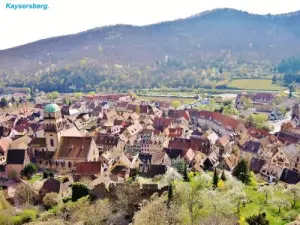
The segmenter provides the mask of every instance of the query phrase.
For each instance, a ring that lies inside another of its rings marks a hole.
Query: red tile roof
[[[75,164],[75,174],[78,175],[92,175],[99,174],[101,171],[101,166],[100,162],[80,162]]]
[[[203,118],[207,120],[212,120],[220,125],[220,126],[225,127],[225,128],[230,130],[231,129],[235,130],[240,124],[242,124],[241,122],[230,117],[217,112],[205,111],[199,111],[199,117]]]

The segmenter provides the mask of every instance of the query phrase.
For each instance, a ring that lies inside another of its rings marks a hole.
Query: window
[[[68,162],[68,167],[71,168],[72,167],[72,163],[70,162]]]
[[[51,147],[54,147],[54,140],[52,139],[50,139],[50,143]]]

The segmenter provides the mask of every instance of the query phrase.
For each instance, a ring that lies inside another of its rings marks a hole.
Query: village
[[[300,182],[300,111],[298,99],[285,97],[280,103],[274,93],[238,94],[232,104],[235,109],[247,116],[258,112],[267,113],[269,120],[283,121],[278,132],[270,132],[265,129],[253,126],[247,121],[235,115],[226,115],[216,111],[211,111],[194,108],[175,107],[170,101],[154,101],[144,100],[131,91],[125,94],[99,94],[93,93],[70,97],[67,105],[63,95],[50,99],[42,95],[34,95],[34,103],[29,101],[30,96],[20,93],[7,96],[8,105],[16,101],[22,102],[22,106],[2,113],[0,131],[0,174],[5,197],[18,208],[17,186],[21,184],[29,186],[39,199],[43,199],[47,194],[55,192],[64,200],[72,195],[72,184],[88,179],[88,190],[97,198],[105,198],[111,190],[116,190],[121,185],[128,185],[138,177],[154,180],[173,168],[178,169],[178,163],[183,163],[189,172],[217,171],[218,174],[231,173],[242,159],[246,161],[249,168],[255,175],[257,179],[264,181],[267,185],[281,183],[285,185],[293,185]],[[152,182],[141,184],[140,188],[147,196],[153,193],[167,191],[167,184]],[[284,105],[284,112],[277,107]],[[204,98],[201,103],[206,104]]]

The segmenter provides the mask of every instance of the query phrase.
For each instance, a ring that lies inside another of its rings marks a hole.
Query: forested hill
[[[188,63],[208,60],[218,57],[229,57],[234,56],[243,61],[267,60],[278,61],[285,57],[296,55],[300,54],[300,11],[292,13],[279,15],[255,15],[232,9],[219,9],[210,11],[185,19],[146,26],[140,26],[120,25],[98,28],[72,35],[51,38],[9,49],[0,51],[0,74],[9,69],[21,72],[35,72],[40,69],[42,70],[50,66],[61,67],[74,64],[85,58],[95,66],[119,64],[134,65],[144,64],[142,65],[152,64],[159,60],[163,61],[166,57],[183,61]]]

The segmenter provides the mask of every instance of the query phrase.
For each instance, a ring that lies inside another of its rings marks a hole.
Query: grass
[[[181,98],[165,97],[148,96],[140,96],[138,97],[142,100],[153,101],[164,101],[171,102],[175,100],[178,101],[180,101],[181,105],[185,104],[189,104],[195,101],[197,101],[193,98]]]
[[[3,191],[1,189],[0,194],[0,210],[8,209],[8,208],[12,206],[6,201]]]
[[[35,174],[35,176],[34,174],[30,180],[28,180],[29,185],[30,184],[33,184],[38,180],[43,177],[42,176],[41,174]]]
[[[290,209],[281,209],[281,213],[279,215],[278,212],[278,207],[271,203],[266,203],[268,204],[264,205],[264,195],[256,190],[252,187],[251,186],[247,186],[245,190],[248,197],[250,201],[249,202],[251,203],[246,204],[245,208],[241,208],[241,217],[247,218],[248,217],[252,215],[257,214],[261,211],[265,212],[267,214],[267,218],[270,222],[270,224],[275,225],[283,225],[290,221],[285,220],[285,218],[288,218],[292,210]],[[291,198],[285,194],[281,192],[276,192],[274,195],[279,198],[284,198],[291,202],[292,202]],[[297,215],[298,214],[300,214],[300,207],[299,200],[296,206]]]
[[[272,80],[262,79],[235,79],[237,80],[233,80],[229,83],[228,87],[233,88],[248,90],[248,89],[257,90],[281,90],[284,88],[280,86],[275,84],[272,84]]]

